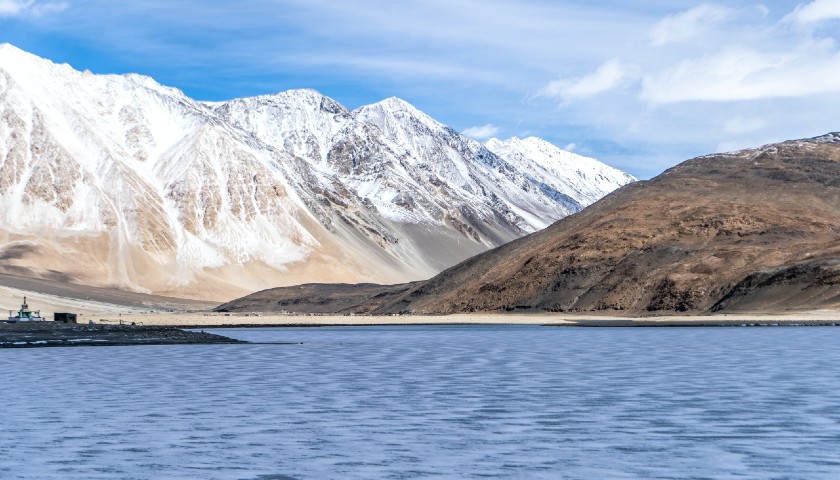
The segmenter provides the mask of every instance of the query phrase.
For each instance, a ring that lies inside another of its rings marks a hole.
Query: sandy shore
[[[0,306],[5,313],[10,310],[17,311],[25,295],[32,310],[40,310],[43,315],[51,319],[54,312],[67,312],[87,314],[105,313],[110,314],[120,314],[195,310],[200,311],[210,311],[221,302],[200,301],[144,294],[115,289],[86,286],[4,274],[0,274]]]
[[[87,324],[91,322],[106,325],[131,324],[151,326],[211,327],[234,326],[302,326],[353,325],[516,324],[528,325],[587,326],[677,326],[833,324],[840,324],[840,310],[817,310],[801,312],[726,314],[699,316],[661,316],[637,318],[622,317],[618,311],[606,314],[532,313],[483,313],[440,316],[410,315],[388,316],[250,313],[212,313],[215,303],[142,294],[113,289],[63,283],[4,274],[0,274],[0,305],[7,311],[17,311],[23,296],[27,297],[31,309],[38,310],[48,319],[53,319],[53,311],[77,313],[79,323]]]
[[[608,315],[549,313],[508,314],[496,313],[461,314],[442,316],[404,315],[397,316],[281,314],[251,313],[216,313],[209,310],[216,304],[153,296],[113,290],[67,284],[54,284],[49,282],[5,275],[0,277],[0,304],[15,310],[19,307],[22,297],[27,295],[31,309],[41,311],[46,318],[52,319],[52,312],[59,311],[78,313],[78,322],[112,325],[123,323],[152,326],[214,327],[229,326],[278,326],[376,325],[461,324],[502,324],[612,326],[658,326],[671,325],[686,326],[802,324],[840,324],[840,310],[820,310],[801,312],[708,315],[704,316],[663,316],[638,318],[622,317],[615,313]]]
[[[80,317],[80,321],[113,324],[134,322],[141,325],[192,326],[279,326],[384,325],[451,324],[502,324],[612,326],[662,326],[671,325],[702,326],[756,324],[766,325],[823,324],[840,323],[840,311],[811,311],[809,312],[777,314],[742,314],[699,316],[670,316],[635,318],[624,318],[613,316],[555,314],[463,314],[441,316],[426,316],[412,315],[388,316],[280,315],[258,314],[186,313],[118,314],[108,312],[87,314]]]

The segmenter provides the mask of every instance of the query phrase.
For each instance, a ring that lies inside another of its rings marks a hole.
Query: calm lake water
[[[1,350],[0,479],[256,479],[393,478],[698,479],[840,479],[840,327],[734,328],[559,328],[528,326],[434,326],[227,330],[216,332],[246,340],[264,342],[303,342],[299,345],[243,345],[68,348]]]

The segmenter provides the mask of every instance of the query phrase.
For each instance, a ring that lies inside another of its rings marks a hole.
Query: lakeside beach
[[[131,323],[142,325],[193,327],[257,326],[262,327],[398,325],[448,325],[459,324],[482,325],[542,325],[575,326],[727,326],[754,325],[817,325],[840,324],[840,312],[819,310],[806,312],[777,314],[738,314],[687,316],[664,316],[635,318],[603,315],[575,314],[552,314],[548,313],[524,314],[484,313],[443,315],[405,315],[383,316],[361,315],[286,315],[255,313],[226,313],[202,312],[133,314],[95,313],[85,315],[85,320],[108,324]]]
[[[297,313],[235,312],[213,312],[213,302],[198,302],[71,285],[59,285],[50,290],[40,292],[29,290],[30,285],[15,277],[5,276],[6,285],[0,287],[0,300],[12,305],[24,296],[28,297],[33,308],[39,309],[44,317],[51,321],[55,312],[76,312],[79,326],[124,326],[180,328],[190,329],[203,328],[366,326],[455,325],[531,325],[581,327],[651,327],[790,326],[827,326],[840,325],[840,312],[826,309],[797,312],[646,316],[642,317],[623,316],[618,312],[596,315],[589,313],[512,313],[492,312],[444,315],[368,315],[352,314],[340,315]],[[59,339],[66,328],[52,322],[45,322],[38,330],[52,329],[51,341]],[[128,344],[144,344],[145,340],[134,342],[126,337],[122,340]],[[10,281],[18,281],[19,288],[10,287]],[[67,297],[62,288],[69,291],[75,298]],[[36,285],[43,290],[43,285]]]

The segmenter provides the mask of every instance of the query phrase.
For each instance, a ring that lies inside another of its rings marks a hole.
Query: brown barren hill
[[[331,314],[368,313],[397,298],[417,283],[396,284],[394,285],[364,284],[307,284],[263,290],[218,306],[214,311],[223,312],[278,312]]]
[[[615,315],[686,314],[714,311],[766,312],[840,307],[840,133],[816,138],[769,145],[760,148],[694,158],[672,168],[652,180],[630,184],[580,212],[559,221],[544,230],[469,259],[427,281],[397,288],[384,286],[380,303],[358,301],[374,313],[441,314],[484,311],[596,312]],[[378,294],[369,289],[359,294],[364,299]]]
[[[611,311],[636,314],[732,310],[801,309],[830,307],[839,303],[840,260],[840,135],[829,135],[815,139],[787,142],[734,153],[705,156],[682,163],[651,180],[629,185],[576,215],[561,220],[545,230],[473,258],[433,278],[383,309],[424,313],[441,313],[496,310]]]

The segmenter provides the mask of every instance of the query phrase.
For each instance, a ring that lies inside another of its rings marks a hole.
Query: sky
[[[235,2],[212,0],[0,0],[0,40],[50,60],[97,73],[142,73],[200,100],[216,101],[278,92],[294,88],[313,88],[352,109],[393,96],[403,98],[431,116],[474,139],[538,136],[580,154],[595,157],[641,178],[649,178],[686,159],[703,154],[740,149],[788,139],[812,137],[840,129],[840,0],[703,3],[680,0],[459,0],[239,0]]]

